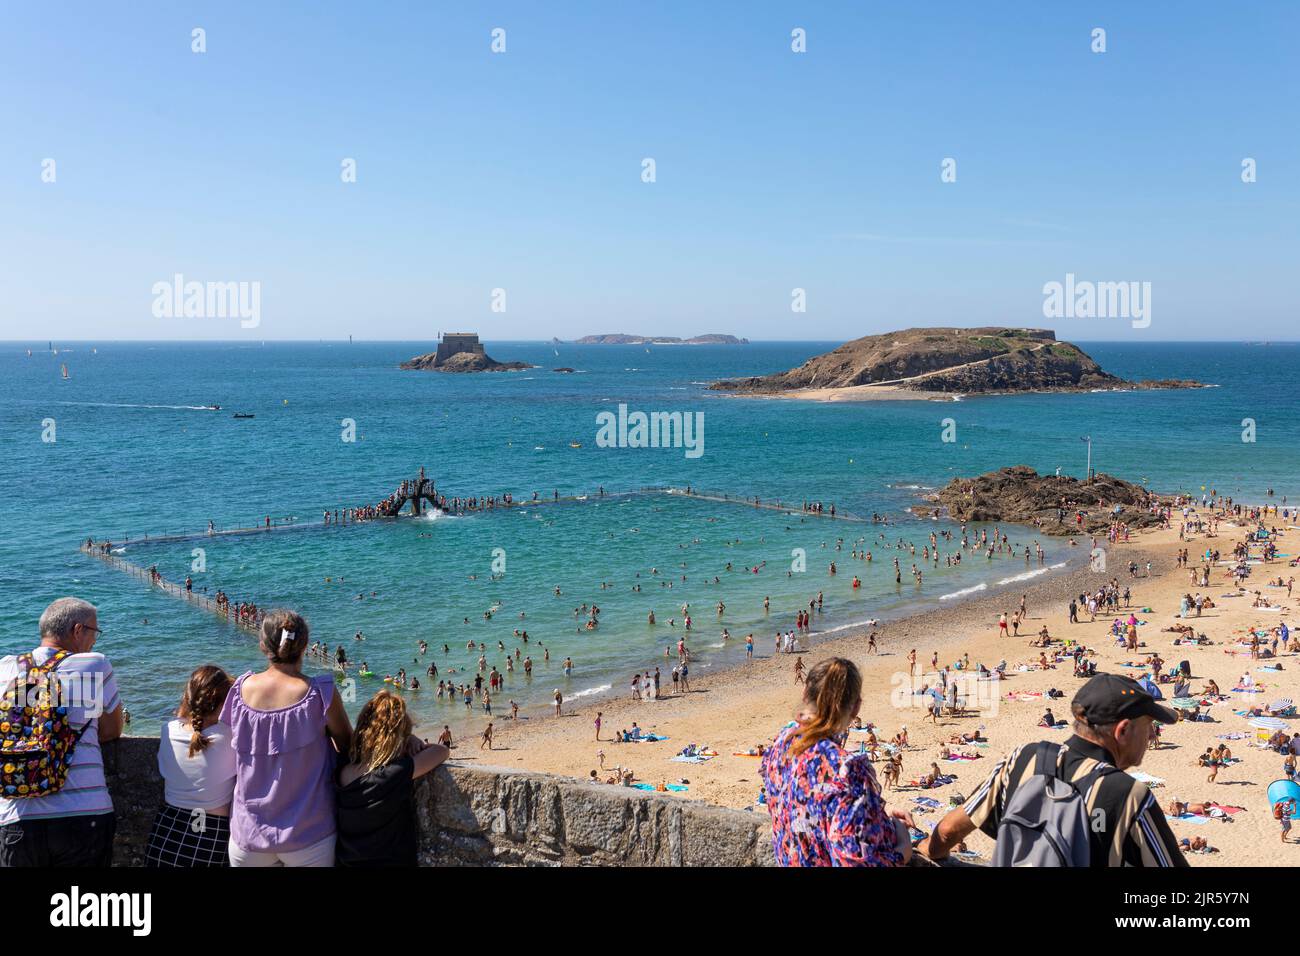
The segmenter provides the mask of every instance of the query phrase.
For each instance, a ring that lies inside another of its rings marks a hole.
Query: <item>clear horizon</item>
[[[150,0],[128,7],[8,8],[0,32],[0,69],[13,92],[2,109],[0,274],[5,281],[0,340],[319,341],[370,330],[378,341],[432,341],[440,328],[470,327],[489,341],[572,338],[610,328],[686,337],[714,330],[760,341],[842,341],[906,326],[1000,325],[1053,328],[1064,341],[1223,341],[1228,326],[1246,342],[1294,335],[1293,268],[1300,200],[1300,131],[1286,120],[1300,91],[1290,47],[1300,8],[1273,0],[1224,15],[1217,7],[1100,4],[1082,11],[1018,1],[979,9],[951,0],[915,8],[801,9],[772,4],[620,8],[579,0],[544,9],[513,1],[457,10],[396,3],[362,12],[337,4],[264,7],[243,1],[194,11]],[[1150,283],[1148,326],[1117,318],[1046,318],[1043,287],[1070,276],[1092,283]],[[220,314],[182,318],[159,313],[156,285],[184,281],[256,287],[256,325]],[[791,310],[800,289],[807,311]]]
[[[39,339],[0,339],[0,345],[12,345],[26,347],[40,343],[97,345],[102,344],[227,344],[249,345],[270,344],[306,344],[329,343],[349,344],[349,338],[275,338],[225,339],[217,338],[203,339],[97,338],[81,339],[44,337]],[[1058,335],[1058,340],[1081,344],[1105,345],[1120,344],[1127,346],[1150,344],[1245,344],[1292,345],[1300,344],[1300,339],[1245,338],[1241,339],[1087,339],[1083,338],[1061,339]],[[750,338],[748,344],[807,344],[846,343],[852,339],[814,338],[761,339]],[[426,342],[437,342],[436,338],[354,338],[350,344],[412,344]],[[552,343],[552,338],[539,339],[488,337],[479,334],[482,343],[547,345]],[[589,347],[619,347],[600,343],[591,343]],[[577,344],[571,339],[560,339],[561,344]],[[718,347],[729,347],[730,343],[720,343]],[[621,334],[617,333],[585,333],[590,334]]]

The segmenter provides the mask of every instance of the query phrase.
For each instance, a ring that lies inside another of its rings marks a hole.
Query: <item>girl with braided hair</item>
[[[232,748],[230,727],[218,720],[233,682],[227,672],[211,664],[197,668],[188,680],[176,718],[163,724],[158,757],[159,769],[164,781],[164,802],[155,816],[146,850],[147,866],[184,868],[228,866],[229,817],[235,782],[235,756]]]
[[[777,864],[784,866],[900,866],[911,858],[910,815],[904,811],[887,811],[868,754],[851,754],[842,747],[852,720],[858,716],[862,701],[862,679],[856,664],[844,658],[829,658],[818,663],[807,672],[803,698],[793,721],[780,732],[762,760],[762,776],[773,827],[773,843]]]

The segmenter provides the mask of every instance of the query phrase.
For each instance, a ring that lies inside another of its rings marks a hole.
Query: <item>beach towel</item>
[[[921,796],[912,797],[912,801],[919,806],[929,809],[939,809],[942,805],[939,801],[933,798]]]
[[[1217,735],[1217,739],[1234,740],[1244,739],[1249,735],[1239,732],[1235,732],[1231,733]]]
[[[664,741],[670,739],[666,736],[662,736],[651,733],[652,734],[645,734],[639,737],[630,738],[629,742],[637,743],[642,742],[655,742]]]
[[[755,754],[740,752],[733,752],[732,756],[737,756],[758,758],[762,755],[754,753]]]
[[[1166,814],[1166,820],[1173,822],[1184,822],[1198,825],[1210,823],[1210,818],[1205,816],[1189,813],[1185,813],[1176,817]]]
[[[670,759],[675,762],[697,763],[703,763],[713,758],[709,755],[699,754],[701,755],[689,756],[678,755]]]
[[[949,756],[943,759],[950,761],[967,761],[980,759],[982,755],[968,754],[950,754]]]
[[[635,783],[632,788],[639,790],[657,792],[657,786],[647,783]],[[666,784],[667,791],[678,792],[687,791],[689,786],[677,784]]]
[[[1147,784],[1147,786],[1152,788],[1162,786],[1166,782],[1162,779],[1139,770],[1129,771],[1129,775],[1140,782]]]

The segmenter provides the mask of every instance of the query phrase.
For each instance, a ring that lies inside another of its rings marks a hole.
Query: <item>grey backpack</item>
[[[1067,747],[1043,743],[1039,747],[1033,775],[1016,786],[1000,819],[991,865],[1001,867],[1088,867],[1091,857],[1086,798],[1092,783],[1100,776],[1101,766],[1074,786],[1065,779],[1061,770]]]

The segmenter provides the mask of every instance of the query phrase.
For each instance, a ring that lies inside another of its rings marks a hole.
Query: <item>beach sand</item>
[[[826,402],[916,401],[931,401],[952,402],[960,400],[962,396],[954,393],[909,389],[894,385],[861,385],[857,386],[800,389],[770,394],[744,394],[735,397],[750,398],[791,399]]]
[[[1255,702],[1300,696],[1300,654],[1281,654],[1282,673],[1257,672],[1265,662],[1225,653],[1225,645],[1251,625],[1272,626],[1293,616],[1250,606],[1257,589],[1291,612],[1285,589],[1263,587],[1265,579],[1292,576],[1284,560],[1255,567],[1244,596],[1220,598],[1233,591],[1223,566],[1214,568],[1209,589],[1192,587],[1188,570],[1174,567],[1178,548],[1189,547],[1192,560],[1209,545],[1227,554],[1248,530],[1224,520],[1215,538],[1191,537],[1181,543],[1176,528],[1152,532],[1109,548],[1107,571],[1065,570],[1015,588],[884,624],[878,634],[879,654],[868,654],[865,628],[813,643],[801,656],[808,668],[827,656],[843,655],[857,662],[864,676],[863,721],[876,724],[882,742],[906,725],[911,745],[904,755],[903,781],[925,773],[950,735],[983,726],[988,748],[952,748],[982,754],[982,759],[939,763],[956,781],[936,789],[887,792],[889,806],[912,809],[921,828],[932,826],[944,811],[916,814],[915,796],[933,797],[946,807],[951,794],[970,795],[1002,755],[1022,744],[1039,739],[1065,740],[1069,730],[1049,731],[1035,727],[1046,706],[1062,718],[1079,684],[1068,661],[1046,671],[1016,672],[1017,663],[1036,661],[1041,651],[1028,643],[1044,624],[1054,638],[1072,638],[1097,651],[1098,670],[1137,676],[1143,671],[1121,668],[1129,656],[1108,635],[1112,618],[1099,614],[1095,623],[1068,624],[1068,599],[1115,577],[1131,588],[1143,651],[1159,651],[1168,672],[1185,659],[1191,661],[1194,691],[1212,677],[1226,694],[1248,669],[1265,688]],[[755,660],[707,676],[693,668],[691,692],[670,697],[672,661],[660,660],[664,699],[631,701],[629,686],[616,688],[617,698],[591,699],[557,717],[496,721],[496,750],[480,752],[474,739],[463,740],[453,753],[454,760],[587,778],[603,749],[606,767],[632,767],[638,780],[655,784],[689,778],[689,791],[679,797],[766,813],[755,801],[759,792],[758,759],[734,754],[770,741],[793,714],[801,695],[793,677],[795,655],[773,655],[773,637],[783,618],[755,638]],[[1244,694],[1209,708],[1215,722],[1184,722],[1165,728],[1162,747],[1148,752],[1140,770],[1166,781],[1153,790],[1163,808],[1175,797],[1190,802],[1209,800],[1247,808],[1228,823],[1170,823],[1177,838],[1202,836],[1222,852],[1188,857],[1193,865],[1294,865],[1300,862],[1300,845],[1282,844],[1265,795],[1268,783],[1283,776],[1281,755],[1254,747],[1255,731],[1232,712],[1247,705]],[[921,699],[894,692],[907,678],[906,654],[915,647],[919,671],[931,672],[930,657],[937,650],[941,666],[969,653],[971,663],[1009,663],[1007,681],[989,683],[982,714],[931,723]],[[1174,634],[1161,630],[1177,620],[1180,596],[1200,590],[1219,604],[1193,623],[1213,646],[1173,645]],[[1230,731],[1248,735],[1227,743],[1240,761],[1222,769],[1213,785],[1195,758]],[[1014,611],[1027,593],[1028,618],[1018,638],[998,638],[997,615]],[[670,738],[658,743],[613,743],[612,734],[633,724]],[[721,755],[699,765],[671,760],[689,742],[709,746]],[[1065,691],[1060,699],[1006,700],[1004,695],[1044,693],[1050,686]],[[1129,578],[1128,561],[1152,562],[1152,577]],[[1279,541],[1279,552],[1295,553],[1300,533],[1289,530]],[[978,832],[967,843],[985,858],[993,843]],[[601,741],[596,741],[593,720],[603,710]],[[663,628],[665,644],[681,635]],[[810,592],[829,583],[814,579]],[[865,735],[852,733],[849,747]]]

